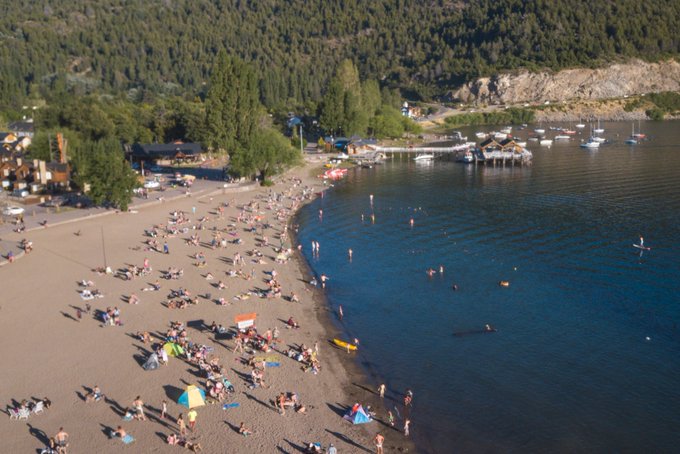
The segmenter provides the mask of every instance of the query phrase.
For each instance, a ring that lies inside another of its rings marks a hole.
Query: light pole
[[[299,131],[300,137],[300,149],[302,155],[303,153],[303,144],[302,127],[302,123],[300,123],[299,127],[300,127]]]

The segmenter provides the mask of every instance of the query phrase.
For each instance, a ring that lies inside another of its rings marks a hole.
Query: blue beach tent
[[[367,423],[372,421],[371,417],[367,414],[361,405],[356,405],[343,417],[354,424],[362,424]]]

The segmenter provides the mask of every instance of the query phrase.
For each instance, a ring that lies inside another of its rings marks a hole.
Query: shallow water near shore
[[[400,394],[409,386],[415,392],[411,430],[422,452],[672,452],[680,443],[680,329],[680,146],[679,122],[641,123],[650,140],[633,147],[622,143],[632,129],[629,123],[602,124],[613,143],[593,152],[578,148],[578,139],[548,148],[533,147],[534,165],[520,168],[465,165],[443,160],[422,166],[405,157],[371,169],[351,169],[347,178],[298,213],[299,239],[312,270],[331,277],[326,292],[331,307],[343,306],[345,316],[342,325],[347,337],[361,339],[359,358],[370,374],[387,383],[389,393],[385,408],[402,411]],[[497,333],[452,336],[456,332],[482,329],[487,322],[498,329]],[[651,250],[641,255],[633,246],[642,234]],[[445,271],[429,278],[424,270],[442,265]],[[319,258],[311,255],[311,240],[321,243]],[[502,279],[511,282],[507,289],[497,285]],[[388,430],[388,438],[404,436]],[[349,262],[347,249],[354,250]]]

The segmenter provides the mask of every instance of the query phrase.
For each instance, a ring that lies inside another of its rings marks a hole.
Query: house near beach
[[[143,144],[135,143],[131,148],[128,154],[131,161],[136,162],[142,162],[147,164],[166,165],[172,165],[176,163],[183,163],[200,162],[205,160],[205,158],[201,145],[197,143],[185,143],[181,141],[164,144]]]
[[[29,119],[24,121],[17,121],[9,123],[7,129],[17,137],[26,137],[33,138],[35,132],[34,127],[33,119]]]
[[[505,139],[499,143],[500,149],[503,151],[511,151],[515,153],[522,153],[524,150],[524,148],[518,144],[515,140],[511,138],[506,138],[508,139]]]
[[[20,156],[0,163],[0,181],[3,189],[12,190],[30,188],[32,193],[36,193],[45,190],[64,189],[70,187],[70,167],[68,163],[54,162],[47,162],[40,160],[25,161]]]

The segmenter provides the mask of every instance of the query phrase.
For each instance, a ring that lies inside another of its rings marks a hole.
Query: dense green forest
[[[474,77],[520,67],[556,69],[575,66],[594,66],[618,59],[636,57],[653,60],[679,54],[680,4],[677,0],[608,0],[596,2],[576,0],[481,0],[475,1],[415,0],[0,0],[4,20],[0,24],[0,101],[5,109],[19,107],[27,98],[48,99],[54,95],[100,93],[123,94],[135,102],[159,95],[178,95],[191,99],[205,96],[212,64],[220,48],[253,64],[256,70],[261,101],[268,109],[292,106],[316,108],[340,62],[348,58],[356,64],[361,78],[379,80],[382,87],[399,88],[408,99],[429,98]]]

